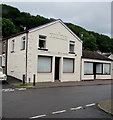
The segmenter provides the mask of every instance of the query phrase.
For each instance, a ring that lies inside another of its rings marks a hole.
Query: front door
[[[59,80],[59,68],[60,58],[59,57],[55,57],[55,80]]]

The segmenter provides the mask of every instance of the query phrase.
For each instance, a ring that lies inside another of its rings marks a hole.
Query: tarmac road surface
[[[35,89],[21,90],[7,91],[3,91],[3,117],[6,118],[27,118],[31,119],[44,118],[109,118],[113,119],[113,117],[98,109],[97,104],[98,103],[101,101],[109,99],[111,99],[111,85],[95,85],[93,86],[85,86],[65,87],[49,88]]]

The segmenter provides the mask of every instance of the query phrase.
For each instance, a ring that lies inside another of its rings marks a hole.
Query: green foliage
[[[112,52],[113,54],[113,39],[112,39],[107,36],[93,32],[94,31],[88,31],[83,28],[82,28],[71,23],[66,23],[66,25],[79,37],[82,41],[83,39],[83,49],[87,50],[96,51],[98,50],[102,52]]]
[[[2,22],[2,28],[3,37],[7,37],[13,34],[20,32],[24,30],[23,27],[26,27],[28,29],[42,25],[55,20],[56,19],[52,18],[49,19],[39,15],[35,16],[31,15],[30,13],[22,12],[21,12],[16,8],[3,4],[1,4],[0,7],[2,6],[2,15],[3,19],[0,18],[0,26]],[[113,54],[113,39],[112,39],[107,36],[96,33],[92,31],[88,31],[85,29],[79,26],[75,25],[71,23],[65,23],[82,41],[83,39],[83,48],[87,50],[91,50],[94,51],[98,50],[102,52],[112,52]],[[1,31],[1,26],[0,28],[0,33]]]
[[[10,19],[19,30],[19,31],[23,31],[24,30],[23,27],[26,27],[28,29],[39,26],[40,25],[42,25],[49,22],[54,20],[55,19],[51,19],[45,18],[39,15],[35,16],[31,15],[30,13],[22,12],[21,12],[16,8],[3,4],[2,7],[2,16],[3,18],[7,18]],[[6,37],[5,35],[4,37]]]
[[[20,86],[27,86],[27,84],[25,83],[21,83]]]
[[[84,43],[83,41],[83,46],[85,50],[95,51],[98,50],[98,46],[97,45],[95,36],[92,34],[89,35],[84,37],[83,35],[83,37]]]
[[[2,23],[2,35],[6,37],[7,37],[14,34],[18,33],[19,31],[20,30],[16,29],[16,26],[13,24],[14,23],[10,21],[12,20],[4,18],[0,18],[0,23]]]
[[[5,4],[2,4],[2,17],[5,18],[9,18],[13,20],[14,18],[15,20],[15,18],[20,16],[20,11],[16,8],[9,6]]]

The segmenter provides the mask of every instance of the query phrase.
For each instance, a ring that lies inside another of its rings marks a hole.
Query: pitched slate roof
[[[110,53],[107,53],[103,54],[104,56],[108,57],[112,54]]]
[[[84,50],[82,52],[82,58],[91,59],[95,59],[108,61],[112,61],[112,60],[105,56],[98,53],[94,51],[90,51]]]

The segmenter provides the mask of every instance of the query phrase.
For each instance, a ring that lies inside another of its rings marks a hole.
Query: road
[[[33,119],[41,117],[46,118],[112,118],[113,120],[113,117],[98,109],[97,104],[98,103],[103,100],[110,99],[111,97],[111,85],[96,85],[92,86],[83,86],[67,87],[47,88],[40,89],[36,89],[20,90],[14,89],[14,91],[3,91],[3,117],[6,118],[28,118]]]

